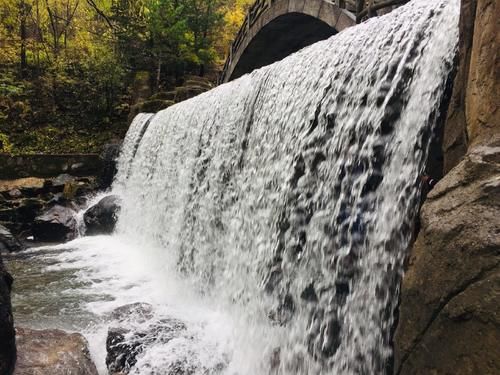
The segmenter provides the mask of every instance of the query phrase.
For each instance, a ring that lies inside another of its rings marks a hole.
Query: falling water
[[[101,290],[114,298],[87,304],[99,315],[122,303],[151,302],[159,316],[172,316],[186,323],[186,333],[168,341],[158,334],[146,342],[131,373],[162,374],[185,362],[189,373],[254,375],[277,374],[381,374],[389,365],[391,354],[391,333],[398,286],[418,204],[418,176],[422,173],[446,80],[451,69],[458,37],[458,0],[416,0],[383,17],[376,18],[313,45],[277,63],[264,68],[151,116],[142,114],[135,119],[124,142],[113,192],[120,194],[123,203],[116,233],[110,237],[82,238],[68,245],[75,250],[57,255],[61,267],[78,266],[92,291]],[[102,352],[107,323],[89,330],[94,353]]]

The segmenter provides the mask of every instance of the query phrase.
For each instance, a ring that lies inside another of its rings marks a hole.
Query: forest
[[[146,96],[174,89],[190,77],[203,77],[208,82],[215,81],[217,73],[224,61],[230,44],[243,21],[247,10],[254,0],[0,0],[0,153],[72,153],[99,152],[103,144],[123,137],[129,123],[131,108],[138,99],[141,85],[149,87]]]

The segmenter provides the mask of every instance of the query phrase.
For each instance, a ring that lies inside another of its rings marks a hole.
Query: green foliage
[[[16,152],[81,152],[98,151],[100,145],[113,137],[122,137],[126,130],[128,113],[139,97],[133,88],[137,73],[143,70],[150,92],[172,92],[186,74],[202,74],[223,62],[229,44],[244,18],[245,10],[252,0],[0,0],[0,133],[1,149]],[[171,104],[163,99],[162,107]]]
[[[12,146],[9,140],[8,136],[0,132],[0,153],[11,153],[12,149]]]

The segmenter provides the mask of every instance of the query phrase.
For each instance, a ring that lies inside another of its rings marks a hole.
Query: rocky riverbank
[[[24,240],[31,237],[38,241],[58,241],[71,239],[76,235],[76,229],[73,214],[85,201],[86,197],[99,189],[96,176],[76,177],[66,174],[62,174],[53,178],[39,178],[35,177],[0,181],[0,224],[5,227]]]
[[[59,330],[35,330],[19,327],[15,330],[10,296],[14,280],[2,261],[1,253],[19,252],[37,243],[48,241],[62,242],[75,238],[79,229],[74,215],[86,204],[89,197],[110,186],[115,170],[115,159],[117,155],[117,147],[109,145],[100,157],[90,157],[91,162],[83,155],[75,157],[68,156],[65,161],[59,155],[52,157],[48,155],[24,157],[10,157],[2,155],[2,177],[13,177],[8,180],[0,180],[0,338],[0,374],[12,374],[17,359],[15,374],[88,374],[93,375],[98,373],[88,354],[87,343],[80,334],[69,334]],[[107,227],[100,231],[110,231],[114,226],[114,210],[106,218],[106,208],[98,210],[99,215],[91,216],[95,228],[105,219]],[[34,173],[35,177],[20,177],[27,172]],[[94,175],[81,175],[90,172]]]

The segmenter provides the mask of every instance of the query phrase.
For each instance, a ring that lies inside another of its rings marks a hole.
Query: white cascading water
[[[86,327],[91,349],[103,372],[104,343],[108,327],[116,323],[107,315],[114,307],[133,302],[148,302],[155,308],[148,321],[129,321],[128,326],[137,331],[165,321],[166,317],[181,321],[186,327],[172,338],[159,329],[141,342],[142,348],[130,370],[132,374],[215,374],[262,375],[377,374],[390,369],[391,335],[400,279],[419,200],[418,177],[422,172],[446,82],[452,68],[458,37],[458,0],[415,0],[391,13],[349,29],[264,68],[151,116],[142,114],[135,119],[124,142],[113,192],[121,196],[123,204],[114,236],[85,237],[59,247],[71,250],[52,254],[57,261],[48,270],[74,269],[82,283],[76,289],[93,297],[84,306],[99,318]]]

